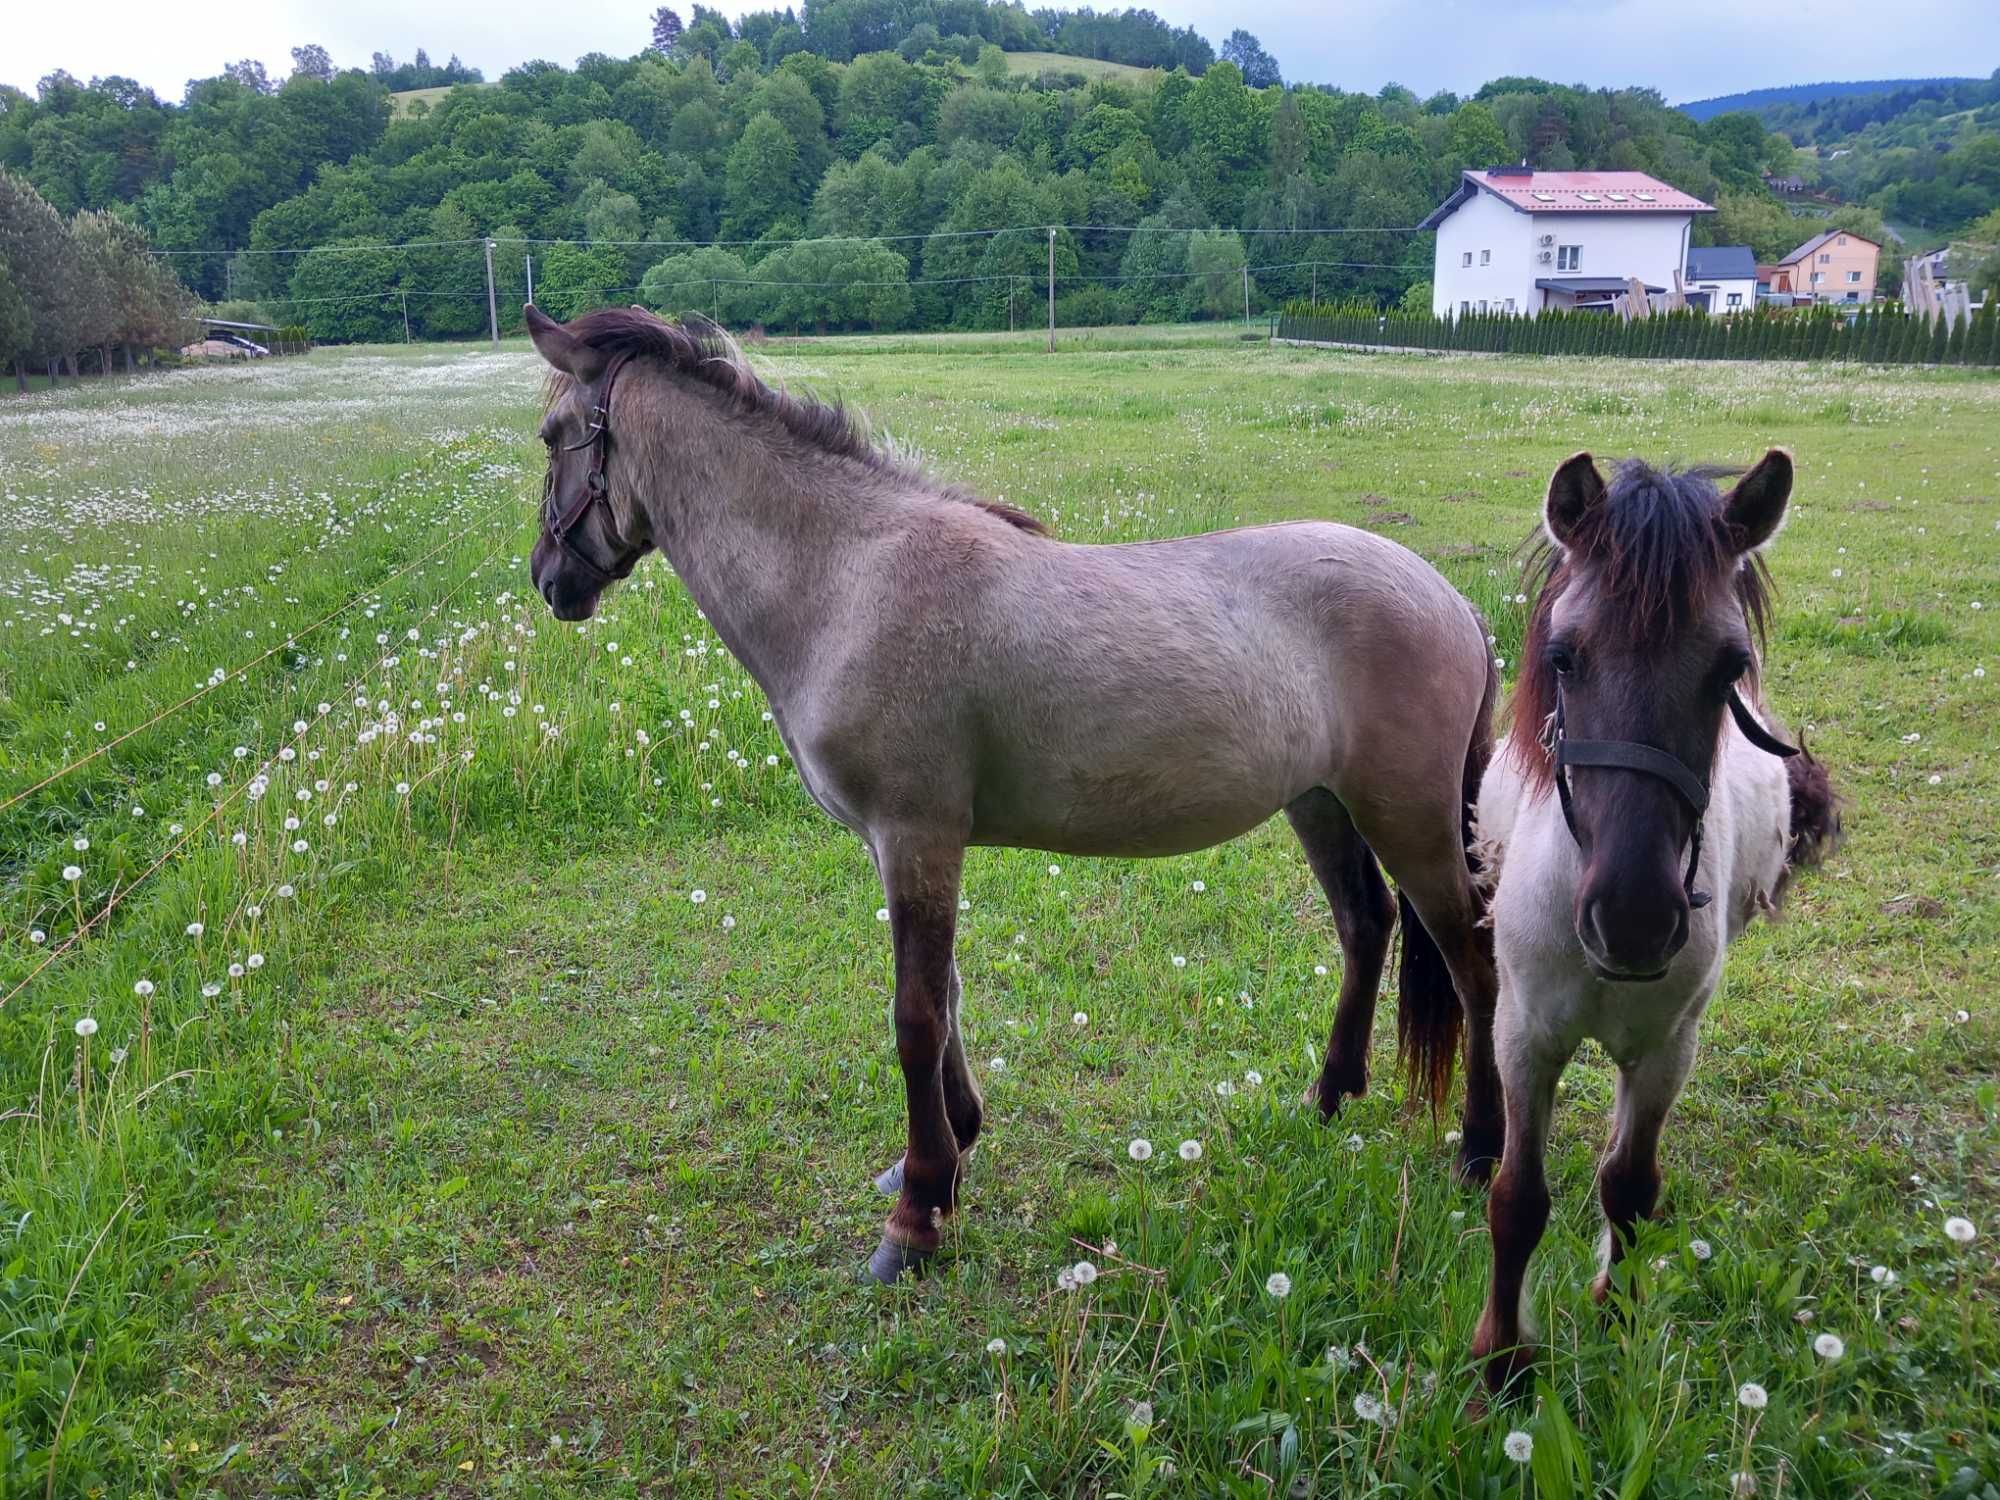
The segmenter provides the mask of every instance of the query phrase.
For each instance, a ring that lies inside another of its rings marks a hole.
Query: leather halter
[[[566,453],[587,447],[592,451],[582,490],[559,512],[551,512],[555,497],[555,466],[552,461],[545,482],[543,510],[547,534],[572,562],[593,576],[601,587],[629,577],[646,550],[642,547],[630,552],[608,571],[573,544],[569,535],[595,505],[603,504],[608,519],[616,522],[609,503],[607,470],[610,430],[610,402],[615,381],[630,357],[621,354],[611,362],[590,405],[588,423],[583,437],[560,450]]]
[[[1711,894],[1695,887],[1703,839],[1703,819],[1711,796],[1707,781],[1670,753],[1642,743],[1617,740],[1569,740],[1565,734],[1563,687],[1557,677],[1551,748],[1555,764],[1554,778],[1561,810],[1573,840],[1581,847],[1567,774],[1570,765],[1628,770],[1653,776],[1669,784],[1689,807],[1694,817],[1684,888],[1691,910],[1709,905]],[[1786,759],[1800,754],[1799,749],[1776,738],[1760,723],[1732,686],[1726,701],[1739,729],[1753,746],[1771,755]]]

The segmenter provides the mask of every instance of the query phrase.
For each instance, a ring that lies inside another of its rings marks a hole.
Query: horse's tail
[[[1841,837],[1841,800],[1823,764],[1811,755],[1800,734],[1800,754],[1785,759],[1789,793],[1789,842],[1786,865],[1792,869],[1818,866],[1837,846]]]
[[[1448,1102],[1465,1012],[1443,955],[1406,895],[1399,894],[1402,937],[1398,984],[1398,1048],[1410,1095],[1424,1099],[1434,1114]],[[1484,922],[1486,895],[1473,852],[1475,836],[1474,812],[1481,782],[1493,750],[1493,721],[1499,686],[1498,664],[1487,649],[1486,680],[1477,718],[1472,727],[1462,773],[1461,802],[1461,834],[1479,920],[1475,928],[1477,940],[1490,947],[1492,930]],[[1484,618],[1472,611],[1482,642],[1487,634]]]

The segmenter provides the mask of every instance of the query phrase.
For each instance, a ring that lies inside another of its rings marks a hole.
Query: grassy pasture
[[[1511,668],[1522,619],[1514,557],[1552,465],[1575,449],[1739,463],[1786,442],[1803,477],[1773,561],[1782,592],[1767,681],[1849,796],[1847,847],[1738,947],[1666,1146],[1665,1219],[1644,1233],[1624,1324],[1592,1314],[1593,1156],[1609,1115],[1611,1071],[1590,1053],[1567,1076],[1550,1159],[1557,1212],[1537,1265],[1541,1381],[1521,1403],[1474,1422],[1462,1415],[1487,1252],[1479,1195],[1450,1185],[1443,1128],[1402,1109],[1383,1018],[1373,1093],[1327,1130],[1294,1104],[1323,1044],[1340,962],[1326,909],[1282,823],[1208,853],[1149,864],[976,851],[960,937],[969,1043],[990,1115],[944,1266],[891,1293],[856,1282],[884,1209],[867,1179],[898,1150],[902,1114],[879,895],[860,847],[805,799],[752,687],[657,562],[583,630],[552,623],[527,587],[539,366],[525,349],[355,349],[0,401],[0,1305],[4,1493],[122,1495],[1722,1495],[1746,1472],[1764,1495],[1983,1495],[2000,1482],[1995,990],[2000,981],[1994,677],[2000,597],[2000,382],[1973,373],[1407,358],[1262,347],[1220,330],[1130,330],[1038,340],[953,336],[772,344],[775,372],[862,405],[951,476],[1038,512],[1071,539],[1129,539],[1310,513],[1384,530],[1433,559],[1485,609]],[[1073,1293],[1055,1275],[1086,1258],[1101,1274]]]

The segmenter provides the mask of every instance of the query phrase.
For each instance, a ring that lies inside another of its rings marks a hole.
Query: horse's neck
[[[726,647],[742,662],[780,711],[803,683],[815,645],[845,612],[858,569],[858,556],[881,531],[895,524],[904,505],[838,458],[814,458],[802,464],[780,460],[760,445],[719,432],[711,439],[731,449],[707,454],[677,438],[655,504],[655,533],[663,552]]]

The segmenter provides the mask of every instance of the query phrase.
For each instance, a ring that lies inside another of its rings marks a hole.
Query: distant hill
[[[392,92],[390,97],[394,114],[400,116],[408,114],[415,103],[422,102],[434,109],[456,85],[447,85]],[[475,87],[492,87],[492,83],[483,81],[469,85]]]
[[[1699,122],[1721,114],[1742,111],[1755,111],[1775,105],[1808,103],[1816,100],[1886,93],[1979,82],[1978,78],[1960,77],[1843,81],[1832,81],[1761,89],[1687,102],[1676,107]]]

